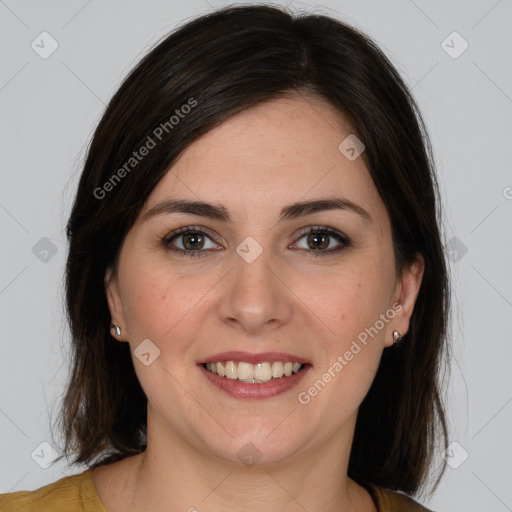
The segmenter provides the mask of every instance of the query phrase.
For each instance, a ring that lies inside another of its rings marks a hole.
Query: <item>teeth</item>
[[[272,377],[272,372],[270,364],[271,363],[265,362],[261,363],[257,363],[254,367],[254,379],[259,380],[266,382],[270,380]]]
[[[300,369],[302,365],[299,363],[293,363],[292,367],[292,371],[293,373],[297,373]]]
[[[272,365],[272,377],[275,378],[279,378],[283,376],[284,374],[283,367],[283,363],[280,361],[274,361]]]
[[[226,364],[225,369],[225,375],[227,378],[234,379],[232,380],[237,379],[238,375],[237,374],[237,368],[234,362],[229,360]]]
[[[254,365],[244,362],[240,362],[238,363],[237,374],[239,379],[242,380],[251,380],[256,377],[254,377]]]
[[[216,364],[217,372],[219,376],[223,377],[226,375],[225,372],[224,366],[220,362],[218,363],[213,363],[211,364]]]
[[[248,362],[244,362],[224,361],[226,362],[206,363],[206,369],[221,376],[234,380],[237,379],[244,382],[257,383],[267,382],[273,379],[290,376],[296,373],[302,369],[303,364],[299,363],[276,361],[272,363],[268,362],[262,362],[254,365]]]

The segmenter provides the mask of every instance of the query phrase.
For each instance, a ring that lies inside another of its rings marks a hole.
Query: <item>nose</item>
[[[218,312],[222,321],[247,333],[253,335],[261,334],[283,326],[290,320],[293,308],[293,293],[286,285],[276,262],[272,262],[270,256],[270,250],[266,249],[253,261],[249,263],[237,253],[233,255],[233,267],[226,277],[223,297],[219,304]]]

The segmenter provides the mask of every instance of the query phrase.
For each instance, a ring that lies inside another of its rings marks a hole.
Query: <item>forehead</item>
[[[331,195],[341,195],[381,215],[383,206],[362,157],[350,161],[339,149],[340,144],[351,134],[350,126],[337,111],[324,101],[314,97],[292,94],[287,97],[271,100],[236,114],[195,141],[183,151],[170,170],[155,187],[147,201],[142,214],[158,202],[173,197],[216,202],[228,205],[230,210],[243,216],[258,211],[274,211],[291,202]]]

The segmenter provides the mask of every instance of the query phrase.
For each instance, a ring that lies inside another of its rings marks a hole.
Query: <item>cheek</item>
[[[177,275],[176,271],[165,265],[142,262],[134,262],[131,269],[127,269],[124,293],[126,300],[123,305],[127,327],[133,344],[138,343],[147,338],[151,340],[161,349],[162,356],[170,352],[174,354],[185,344],[179,341],[186,338],[186,332],[195,329],[200,323],[205,301],[203,299],[214,286],[218,278],[214,275],[203,274],[183,276]]]
[[[124,279],[121,283],[123,302],[123,311],[131,343],[136,343],[148,338],[158,343],[162,333],[171,328],[176,316],[179,316],[183,301],[176,296],[177,289],[169,272],[164,266],[154,265],[147,257],[133,258],[126,260],[125,265],[122,269]]]
[[[317,355],[319,355],[315,371],[300,397],[303,403],[314,400],[319,408],[327,408],[333,422],[343,422],[358,408],[371,386],[379,365],[383,349],[383,338],[389,330],[386,323],[379,319],[387,310],[386,293],[365,276],[354,275],[338,281],[332,281],[331,294],[325,293],[318,309],[321,319],[330,328],[318,340]],[[330,300],[325,300],[326,295]]]
[[[183,279],[172,276],[162,269],[152,268],[144,270],[140,267],[133,273],[126,289],[127,304],[122,306],[127,309],[127,324],[131,352],[135,370],[139,380],[150,401],[163,410],[175,401],[185,399],[180,396],[180,386],[176,386],[176,379],[183,382],[187,375],[187,370],[181,362],[188,356],[187,351],[191,348],[188,336],[192,335],[197,323],[194,319],[200,309],[201,287],[196,287],[190,282],[185,284]],[[150,352],[150,361],[148,365],[137,355],[145,352]],[[160,396],[162,388],[167,390],[165,398]],[[144,340],[150,340],[152,344],[140,345]],[[146,347],[143,352],[139,347]]]
[[[322,363],[316,370],[322,374],[329,372],[337,376],[331,379],[348,390],[355,386],[354,393],[366,392],[370,385],[377,370],[382,352],[384,338],[389,335],[389,322],[394,315],[389,314],[389,300],[394,282],[394,273],[389,261],[382,259],[379,261],[363,260],[348,267],[344,271],[335,273],[316,293],[315,305],[311,307],[325,326],[319,340],[321,350],[325,357],[321,357]]]
[[[128,281],[125,292],[126,302],[123,304],[128,330],[133,341],[146,338],[154,339],[158,338],[157,334],[161,329],[166,327],[166,324],[172,322],[172,313],[173,309],[170,308],[172,297],[170,283],[164,278],[160,278],[150,273],[145,273],[139,272],[131,274],[131,279]]]
[[[316,309],[332,330],[344,340],[355,335],[374,324],[389,306],[389,298],[393,289],[394,277],[392,272],[377,262],[365,262],[353,265],[342,272],[337,272],[330,277],[316,295]]]

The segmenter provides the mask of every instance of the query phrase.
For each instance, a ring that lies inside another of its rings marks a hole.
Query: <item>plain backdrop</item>
[[[62,281],[67,248],[64,230],[87,145],[108,100],[131,68],[157,41],[183,21],[229,4],[220,0],[86,1],[0,0],[0,184],[1,265],[0,270],[1,353],[0,371],[0,492],[34,489],[68,475],[84,471],[84,467],[67,468],[65,461],[46,468],[39,454],[59,453],[60,434],[51,431],[65,386],[69,338],[63,306]],[[386,0],[325,0],[323,4],[287,3],[293,10],[323,13],[348,22],[373,37],[397,67],[416,97],[431,135],[445,208],[445,232],[453,282],[453,361],[447,399],[451,447],[448,454],[436,453],[436,458],[447,457],[451,464],[431,501],[422,501],[435,511],[512,511],[511,461],[512,457],[512,382],[510,369],[512,350],[512,250],[511,233],[512,193],[512,70],[512,2],[508,0],[454,1]]]

